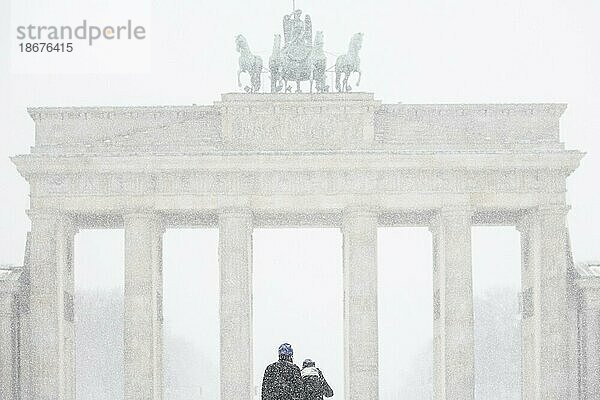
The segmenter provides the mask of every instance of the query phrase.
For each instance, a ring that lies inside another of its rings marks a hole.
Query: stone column
[[[534,291],[538,275],[534,255],[535,249],[531,244],[539,241],[539,224],[536,224],[533,213],[529,213],[523,217],[516,226],[521,236],[521,283],[522,289],[520,297],[521,327],[521,374],[522,378],[521,389],[523,400],[531,400],[539,398],[537,386],[539,379],[539,359],[535,348],[539,345],[539,335],[535,329],[539,324],[540,313],[534,309],[534,303],[539,303],[539,299],[534,302],[534,296],[538,296],[539,290]]]
[[[529,212],[523,219],[519,227],[522,237],[522,335],[523,399],[564,400],[570,397],[569,351],[570,347],[569,341],[567,255],[566,208],[561,206],[555,207],[543,207]]]
[[[434,282],[434,343],[434,400],[469,400],[474,398],[474,327],[471,250],[471,221],[472,211],[467,207],[442,208],[433,219],[431,229],[433,238]]]
[[[31,230],[30,267],[30,312],[29,316],[31,325],[26,351],[30,369],[31,386],[30,393],[31,400],[75,400],[74,322],[73,275],[73,246],[76,230],[70,218],[55,212],[33,211],[28,212],[32,222]]]
[[[133,213],[124,215],[125,235],[124,342],[124,378],[125,400],[159,400],[163,398],[162,343],[162,241],[163,228],[159,216],[149,213]]]
[[[581,301],[579,288],[577,286],[575,280],[577,274],[573,260],[570,244],[570,238],[566,237],[569,244],[567,255],[569,261],[568,264],[568,322],[569,344],[569,386],[570,390],[569,399],[579,399],[579,393],[580,389],[579,378],[580,371],[579,366],[579,307]]]
[[[0,399],[9,400],[17,400],[17,382],[15,382],[15,371],[17,367],[16,363],[17,359],[16,339],[15,322],[17,315],[15,307],[15,296],[12,291],[4,290],[5,288],[1,287],[3,282],[0,282]]]
[[[247,210],[233,210],[229,209],[222,211],[219,217],[219,254],[220,276],[220,377],[221,399],[226,400],[247,400],[253,397],[253,332],[252,265],[252,240],[253,220],[251,212]]]
[[[345,399],[350,400],[375,400],[379,399],[378,388],[378,336],[377,277],[377,213],[367,208],[351,208],[344,211],[342,222],[343,246],[343,279],[344,301],[344,345]]]
[[[600,399],[600,288],[597,284],[592,287],[583,286],[581,316],[582,322],[580,336],[581,334],[582,349],[581,359],[582,365],[582,373],[581,380],[582,396],[581,400],[585,400]]]

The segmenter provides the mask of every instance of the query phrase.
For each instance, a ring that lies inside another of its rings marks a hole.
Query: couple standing
[[[262,400],[323,400],[323,396],[328,397],[333,397],[333,391],[325,379],[321,371],[315,365],[314,361],[308,359],[304,361],[302,370],[293,363],[293,350],[290,344],[284,343],[278,348],[279,360],[266,368],[263,379],[262,388]]]

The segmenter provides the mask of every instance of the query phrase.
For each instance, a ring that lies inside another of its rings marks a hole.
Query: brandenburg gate
[[[20,174],[29,182],[31,228],[19,310],[14,314],[21,330],[11,340],[19,340],[12,382],[24,398],[35,400],[71,400],[75,399],[73,244],[78,229],[114,227],[125,231],[124,342],[125,400],[162,400],[162,235],[166,227],[219,227],[221,396],[222,400],[247,400],[253,397],[252,236],[254,227],[338,227],[343,235],[343,258],[345,399],[350,400],[378,399],[377,227],[384,226],[429,226],[433,239],[434,400],[468,400],[474,397],[474,350],[471,233],[472,225],[511,225],[520,231],[522,247],[522,339],[523,399],[565,400],[577,398],[579,382],[577,324],[572,303],[567,226],[566,179],[578,166],[583,153],[566,150],[559,137],[559,120],[566,106],[561,104],[464,104],[442,105],[382,104],[371,93],[260,93],[226,94],[211,106],[32,108],[28,110],[35,123],[35,144],[29,154],[12,158]]]

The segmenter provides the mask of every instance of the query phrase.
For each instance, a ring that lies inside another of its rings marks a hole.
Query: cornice
[[[331,103],[363,103],[374,108],[375,114],[389,113],[439,116],[439,117],[455,115],[462,116],[468,115],[513,117],[522,116],[545,116],[551,118],[559,118],[567,108],[567,104],[561,103],[525,103],[491,104],[484,103],[470,104],[383,104],[368,93],[328,94],[247,94],[232,93],[222,95],[222,100],[210,105],[167,105],[145,106],[98,106],[38,107],[30,107],[26,109],[35,122],[46,119],[63,120],[111,119],[120,117],[137,118],[150,118],[157,115],[171,115],[175,117],[190,116],[209,113],[218,114],[223,106],[256,105],[267,103],[281,103],[316,106]]]
[[[397,153],[370,151],[309,152],[220,152],[189,155],[81,155],[65,156],[42,154],[21,155],[10,158],[24,177],[36,174],[99,172],[163,172],[185,170],[240,170],[242,165],[244,171],[276,170],[329,170],[352,169],[383,170],[434,170],[521,171],[525,170],[558,171],[564,178],[577,168],[584,153],[576,151],[565,151],[546,154],[542,157],[536,153],[515,154],[511,153],[424,153]]]

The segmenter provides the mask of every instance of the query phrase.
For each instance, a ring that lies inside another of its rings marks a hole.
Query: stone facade
[[[340,94],[227,94],[211,106],[145,107],[37,108],[28,110],[36,125],[36,142],[30,154],[12,157],[18,170],[31,186],[31,258],[24,271],[30,278],[30,296],[22,352],[31,362],[23,373],[30,377],[24,398],[34,400],[73,400],[72,243],[77,229],[96,227],[125,228],[125,399],[131,400],[161,399],[162,281],[162,233],[165,227],[218,226],[220,231],[221,389],[223,400],[247,400],[252,394],[252,229],[257,226],[339,226],[343,235],[345,393],[348,400],[377,399],[378,375],[376,226],[430,226],[434,247],[434,399],[463,400],[473,399],[473,315],[470,230],[471,225],[514,225],[521,231],[523,247],[523,290],[526,308],[523,325],[523,399],[568,399],[578,389],[570,367],[575,359],[569,298],[566,179],[578,166],[583,153],[566,150],[559,137],[559,119],[566,106],[558,104],[456,105],[385,105],[366,92]],[[247,348],[234,364],[228,348]],[[597,334],[597,322],[591,322],[589,336]]]

